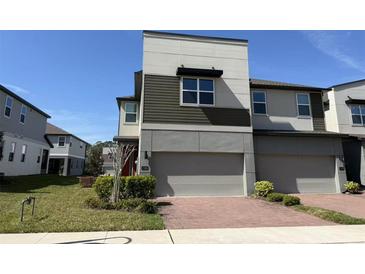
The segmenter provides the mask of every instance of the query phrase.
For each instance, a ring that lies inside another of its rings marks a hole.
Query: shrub
[[[85,200],[85,205],[90,208],[95,209],[111,209],[113,208],[112,204],[106,201],[104,201],[97,197],[91,197]]]
[[[153,201],[145,200],[147,199],[137,198],[123,199],[121,200],[117,203],[113,203],[99,199],[98,197],[92,197],[85,200],[85,205],[90,208],[95,209],[118,210],[131,212],[148,213],[156,213],[157,211],[157,203]]]
[[[360,189],[360,184],[352,181],[350,181],[344,184],[345,187],[347,192],[354,194],[359,193]]]
[[[284,197],[287,195],[282,193],[277,193],[273,192],[268,194],[266,199],[268,200],[266,201],[273,202],[282,202]]]
[[[121,198],[139,198],[150,199],[154,197],[155,188],[156,182],[156,178],[153,176],[129,176],[125,177],[122,177],[120,190],[120,194]]]
[[[103,201],[108,201],[112,193],[113,183],[113,176],[101,176],[99,177],[98,177],[93,185],[93,187],[95,191],[99,198]]]
[[[283,203],[285,206],[289,206],[300,205],[300,198],[295,196],[288,195],[284,195],[283,199]]]
[[[265,197],[270,193],[272,193],[274,189],[273,184],[272,182],[268,181],[257,181],[255,184],[255,195],[261,197]]]

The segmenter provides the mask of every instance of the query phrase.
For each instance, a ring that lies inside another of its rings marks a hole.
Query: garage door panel
[[[256,155],[256,164],[257,180],[269,180],[274,183],[275,191],[287,193],[332,193],[336,191],[335,182],[335,159],[331,156],[300,156],[278,155]]]
[[[151,171],[153,175],[157,177],[156,195],[161,196],[215,196],[243,195],[243,154],[196,153],[159,153],[152,153],[152,160]]]

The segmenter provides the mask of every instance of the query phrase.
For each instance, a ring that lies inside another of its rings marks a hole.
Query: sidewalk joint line
[[[34,243],[37,244],[46,237],[49,233],[50,232],[46,232],[44,236],[39,239],[39,240]]]
[[[174,244],[175,244],[169,229],[167,229],[167,231],[169,235],[170,239],[173,245]]]

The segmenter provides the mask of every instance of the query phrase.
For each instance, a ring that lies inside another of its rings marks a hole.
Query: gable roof
[[[283,82],[269,80],[255,79],[250,79],[250,86],[254,88],[263,88],[278,89],[297,90],[318,91],[329,90],[326,88],[316,87],[298,84]]]
[[[41,110],[27,101],[16,94],[4,86],[0,84],[0,90],[4,92],[9,95],[9,96],[14,98],[22,103],[27,106],[33,109],[39,113],[47,118],[51,118],[51,116]]]
[[[90,145],[89,143],[70,133],[50,123],[47,123],[46,131],[46,135],[56,135],[67,136],[71,136],[83,142],[88,145]]]

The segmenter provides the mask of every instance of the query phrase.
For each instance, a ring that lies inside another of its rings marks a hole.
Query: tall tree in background
[[[98,142],[93,145],[88,147],[87,151],[87,155],[85,167],[85,173],[89,175],[96,176],[100,176],[103,172],[103,164],[104,162],[102,154],[103,147],[103,143],[102,142]]]

